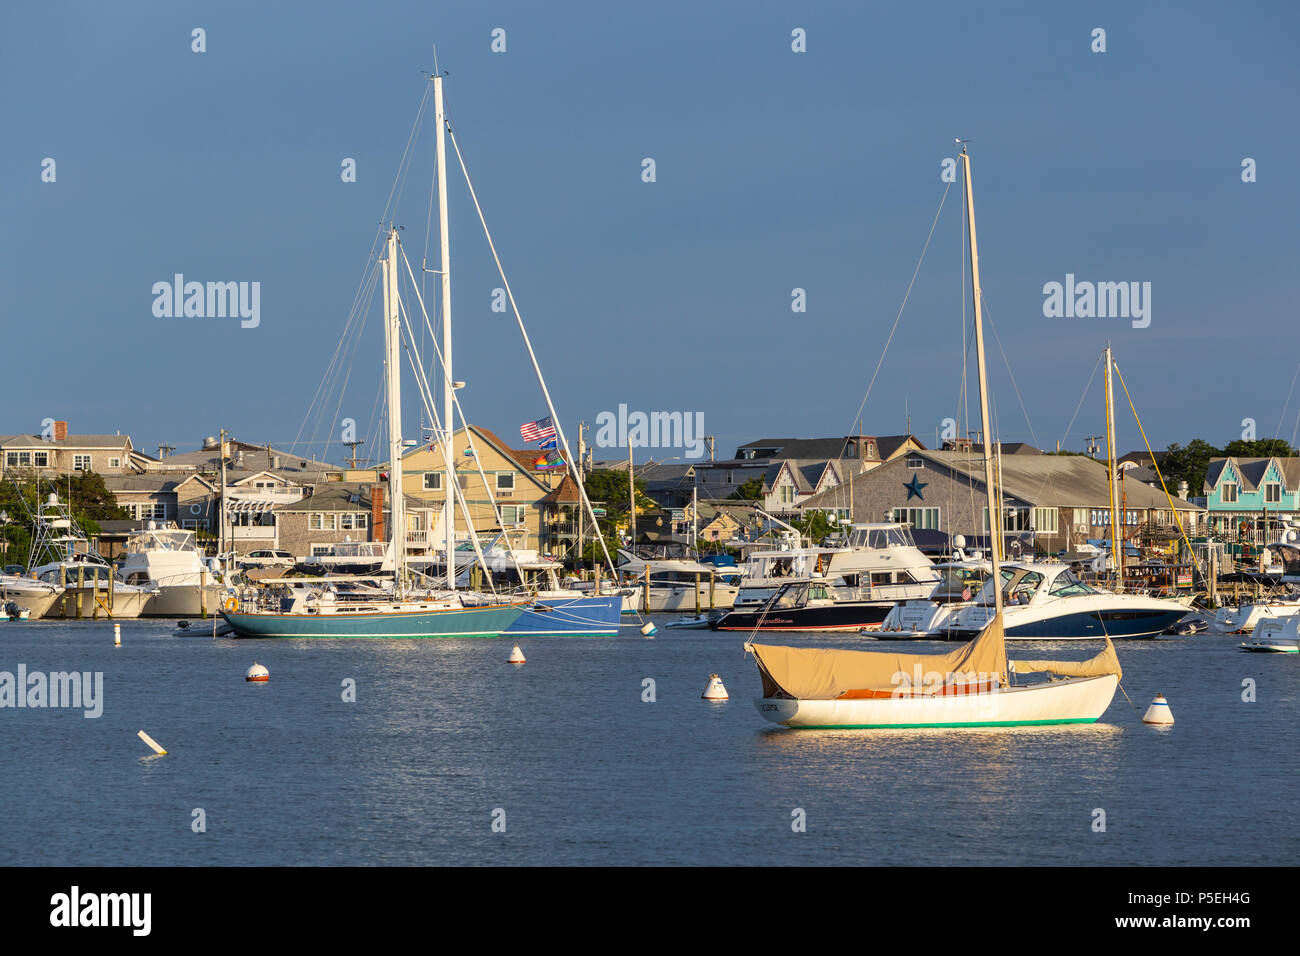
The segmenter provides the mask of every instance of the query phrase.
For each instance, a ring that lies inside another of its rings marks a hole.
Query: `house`
[[[504,528],[510,530],[513,546],[523,549],[536,549],[546,554],[559,553],[569,535],[552,529],[551,524],[564,524],[559,515],[567,503],[547,497],[558,491],[568,468],[548,466],[546,453],[533,450],[514,450],[487,428],[472,425],[455,431],[453,438],[455,478],[479,538],[490,538]],[[446,468],[441,447],[433,444],[412,448],[403,455],[403,483],[406,494],[437,520],[446,505],[444,482]],[[454,524],[464,535],[464,512],[459,500],[455,507]]]
[[[182,529],[198,530],[216,529],[218,489],[214,483],[199,475],[133,475],[124,476],[114,475],[104,477],[104,485],[113,494],[117,504],[128,512],[132,521],[172,522]]]
[[[799,502],[802,513],[819,510],[833,514],[838,521],[904,521],[914,528],[977,539],[988,534],[989,524],[983,458],[970,452],[918,450],[900,457],[834,488]],[[1110,537],[1110,493],[1106,465],[1086,457],[1033,454],[1009,454],[1001,457],[1005,532],[1032,539],[1037,551],[1049,553],[1072,550],[1089,539]],[[1195,531],[1201,508],[1177,497],[1169,501],[1162,492],[1137,482],[1123,483],[1123,524],[1126,536],[1135,536],[1141,528],[1156,541],[1178,537],[1176,514],[1189,535]]]
[[[907,451],[925,448],[913,435],[876,436],[864,435],[851,435],[842,437],[809,439],[762,439],[739,446],[735,455],[736,459],[749,461],[760,460],[772,462],[788,459],[816,460],[841,459],[854,459],[863,462],[862,470],[868,470]]]
[[[275,504],[273,510],[276,541],[274,547],[289,551],[301,560],[326,553],[333,545],[346,542],[387,541],[391,511],[386,508],[386,484],[330,481],[309,486],[305,495],[294,501]],[[428,556],[435,549],[432,534],[436,517],[428,503],[408,495],[405,500],[407,533],[405,537],[408,557]]]
[[[1204,483],[1209,526],[1209,533],[1221,537],[1276,537],[1278,521],[1293,521],[1300,517],[1300,457],[1237,458],[1237,457],[1211,459]]]
[[[53,421],[48,438],[33,434],[21,434],[0,437],[0,474],[13,470],[48,476],[81,472],[92,472],[106,476],[132,474],[131,457],[134,452],[128,435],[69,435],[67,421]]]
[[[783,517],[797,516],[800,502],[839,486],[846,479],[844,473],[853,469],[852,465],[844,463],[840,460],[815,460],[785,459],[770,464],[764,475],[762,489],[762,508],[771,514]]]

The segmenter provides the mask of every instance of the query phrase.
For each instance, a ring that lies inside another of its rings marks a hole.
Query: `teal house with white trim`
[[[1297,520],[1300,516],[1300,457],[1239,458],[1229,457],[1211,460],[1204,483],[1210,533],[1217,535],[1262,535],[1277,534],[1279,520]]]

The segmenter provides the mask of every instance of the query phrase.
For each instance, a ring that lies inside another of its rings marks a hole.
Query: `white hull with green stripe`
[[[888,728],[953,728],[1042,725],[1096,722],[1110,705],[1118,683],[1118,676],[1112,674],[1096,677],[1074,678],[967,694],[861,699],[820,700],[766,697],[755,700],[760,715],[773,722],[792,728],[857,729]]]

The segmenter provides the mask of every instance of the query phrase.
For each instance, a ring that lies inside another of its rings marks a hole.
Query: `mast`
[[[963,162],[967,210],[967,220],[970,239],[970,256],[981,419],[981,426],[984,438],[983,457],[989,513],[991,565],[995,606],[995,618],[1001,618],[1003,605],[1000,571],[1002,538],[1000,501],[994,501],[995,487],[986,369],[986,361],[982,322],[981,294],[970,162],[966,147],[963,143],[961,155]]]
[[[392,226],[389,234],[383,266],[383,288],[385,323],[386,412],[388,421],[390,522],[389,536],[393,546],[395,592],[399,599],[404,596],[406,583],[406,553],[404,499],[402,475],[403,463],[403,443],[401,433],[400,366],[401,352],[401,325],[397,288],[398,231]]]
[[[1119,539],[1120,518],[1119,509],[1119,491],[1116,479],[1116,450],[1114,432],[1114,407],[1112,389],[1112,378],[1113,358],[1109,343],[1104,351],[1105,361],[1105,377],[1106,435],[1108,466],[1108,487],[1110,495],[1112,554],[1115,565],[1116,577],[1116,591],[1123,591],[1123,546]]]
[[[444,463],[446,576],[448,588],[454,590],[456,574],[454,560],[455,537],[454,490],[453,412],[452,343],[448,212],[446,182],[445,143],[446,119],[443,100],[442,76],[433,76],[436,135],[436,162],[440,231],[440,263],[442,330],[443,383]]]
[[[634,476],[633,449],[632,443],[629,436],[629,466],[628,470],[629,476],[630,530],[630,545],[631,551],[635,556],[636,542],[636,522]]]

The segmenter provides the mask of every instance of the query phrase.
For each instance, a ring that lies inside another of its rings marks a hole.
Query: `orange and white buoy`
[[[265,682],[269,681],[269,672],[267,668],[255,662],[247,672],[245,678],[247,682]]]
[[[1144,723],[1156,725],[1169,725],[1175,723],[1167,700],[1161,695],[1157,695],[1142,718]]]
[[[517,643],[512,649],[510,656],[508,658],[508,662],[514,664],[522,664],[526,663],[526,658]]]
[[[718,674],[710,674],[708,683],[702,695],[702,699],[713,701],[724,701],[729,699],[729,695]]]

